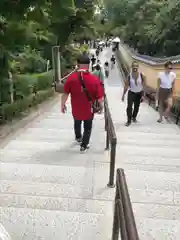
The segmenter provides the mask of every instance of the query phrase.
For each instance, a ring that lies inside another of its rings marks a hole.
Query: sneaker
[[[137,119],[135,118],[134,118],[131,120],[135,123],[137,123]]]
[[[162,123],[164,121],[162,119],[158,119],[157,121],[158,123]]]
[[[81,146],[80,151],[82,153],[83,153],[87,152],[88,148],[89,147],[85,147]]]
[[[82,138],[78,138],[77,140],[76,138],[76,142],[79,144],[81,144],[82,140]]]
[[[127,121],[129,122],[126,122],[125,126],[127,126],[127,127],[131,125],[131,122]]]

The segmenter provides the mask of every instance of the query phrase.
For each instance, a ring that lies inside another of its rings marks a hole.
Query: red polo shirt
[[[91,104],[88,100],[87,97],[83,91],[80,81],[78,78],[78,73],[74,71],[67,79],[65,83],[64,88],[65,93],[70,94],[71,96],[72,116],[77,120],[87,120],[92,118],[93,116],[91,109]],[[83,80],[90,97],[91,97],[92,101],[94,101],[103,97],[104,91],[102,87],[98,78],[89,72],[83,72]],[[83,68],[82,71],[84,70]]]

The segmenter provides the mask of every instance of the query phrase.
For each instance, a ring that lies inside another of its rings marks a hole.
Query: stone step
[[[142,240],[156,240],[154,239],[161,240],[159,239],[168,240],[178,240],[180,235],[180,221],[178,220],[169,220],[163,219],[143,218],[138,218],[137,216],[136,221],[137,227],[139,235],[139,238]]]
[[[29,195],[9,194],[5,194],[1,193],[0,196],[0,206],[3,207],[24,208],[40,209],[56,211],[67,211],[74,212],[89,213],[102,214],[107,216],[105,217],[112,217],[113,211],[113,203],[110,201],[105,201],[89,199],[71,198],[67,198],[48,196],[37,196]]]
[[[123,137],[123,139],[118,139],[118,145],[124,145],[135,146],[147,147],[151,148],[154,147],[160,147],[158,146],[165,148],[178,148],[179,146],[179,141],[172,139],[174,140],[165,139],[167,140],[157,139],[153,139],[153,140],[148,138],[148,135],[146,139],[140,138],[135,139],[127,138]]]
[[[24,182],[22,181],[30,182],[47,183],[77,185],[82,185],[87,184],[91,185],[92,183],[93,171],[93,162],[91,162],[90,161],[88,169],[87,167],[59,166],[46,165],[28,164],[6,163],[1,163],[0,166],[0,170],[1,180],[8,180],[17,181]]]
[[[151,158],[155,157],[166,158],[179,158],[180,154],[180,148],[174,147],[164,147],[163,145],[160,147],[153,147],[139,146],[131,145],[133,146],[125,145],[121,145],[119,144],[117,151],[117,153],[122,155],[123,156],[132,156],[130,157],[139,156],[151,156]]]
[[[83,239],[92,240],[92,239],[99,240],[111,240],[112,222],[112,217],[107,218],[107,217],[101,214],[83,213],[76,212],[58,211],[53,211],[38,209],[30,209],[7,207],[0,207],[1,216],[1,220],[7,230],[12,237],[13,235],[13,240],[37,240],[41,239],[46,240],[51,240],[49,239],[57,240],[61,239],[66,240],[85,240]]]
[[[162,203],[161,204],[157,204],[149,203],[150,204],[144,203],[136,203],[136,202],[132,204],[133,210],[134,213],[136,217],[141,218],[145,218],[170,220],[176,220],[180,221],[180,204],[179,206],[175,205],[166,205]]]
[[[122,168],[126,170],[133,170],[148,171],[152,172],[156,171],[165,172],[175,172],[179,173],[180,171],[180,163],[179,158],[174,159],[168,158],[156,158],[137,156],[133,157],[125,156],[122,155],[121,158],[116,158],[116,168]],[[109,158],[107,155],[107,158],[97,159],[98,160],[94,163],[99,163],[106,164],[108,169],[109,169]]]
[[[28,149],[20,150],[8,150],[8,149],[0,151],[0,156],[1,162],[8,163],[23,163],[27,164],[31,163],[33,164],[54,165],[58,165],[63,166],[61,165],[70,166],[82,166],[89,167],[94,161],[98,161],[103,158],[106,162],[108,152],[104,151],[105,145],[105,143],[102,143],[99,147],[99,145],[94,146],[94,143],[91,147],[86,154],[81,154],[80,151],[80,147],[71,142],[68,144],[63,146],[58,148],[58,149],[53,151],[27,150]]]
[[[168,125],[161,127],[164,125],[154,125],[156,126],[148,125],[144,126],[139,124],[140,125],[131,125],[130,127],[126,127],[124,126],[124,122],[120,123],[118,121],[118,124],[115,124],[115,128],[119,130],[118,131],[122,133],[122,135],[123,135],[130,132],[134,134],[134,136],[136,132],[146,133],[148,135],[149,133],[162,134],[167,134],[171,135],[171,134],[180,136],[180,132],[178,127],[172,127]]]
[[[152,172],[169,172],[180,173],[180,165],[161,165],[153,164],[155,165],[145,164],[137,165],[136,163],[130,164],[124,163],[124,161],[118,161],[116,164],[116,168],[123,168],[125,170],[132,170]]]
[[[12,240],[10,236],[9,235],[9,234],[1,223],[0,224],[0,240]]]
[[[132,170],[126,170],[125,172],[127,180],[128,186],[131,188],[135,187],[133,188],[148,189],[146,188],[157,190],[162,189],[160,190],[171,191],[180,191],[180,173],[168,172],[152,172],[142,171],[136,170],[138,171]]]
[[[166,144],[166,141],[164,140],[171,141],[175,141],[173,142],[180,141],[180,134],[174,134],[164,133],[160,134],[154,133],[149,133],[135,131],[131,132],[132,131],[127,132],[123,132],[123,137],[121,131],[116,133],[117,134],[118,142],[120,141],[123,142],[123,140],[131,140],[142,141],[140,140],[147,141],[156,140],[160,141],[160,140],[164,141],[163,144]]]
[[[89,181],[87,180],[83,183],[76,185],[66,184],[35,182],[22,181],[2,180],[0,182],[0,191],[1,193],[26,195],[45,196],[59,197],[66,198],[80,198],[84,199],[85,198],[87,199],[92,198],[93,194],[93,187],[92,182],[93,184],[93,180],[92,177]]]

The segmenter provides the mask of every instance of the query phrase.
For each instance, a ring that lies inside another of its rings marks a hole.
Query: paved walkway
[[[72,119],[70,111],[65,115],[60,114],[60,104],[58,103],[38,118],[18,136],[10,141],[0,152],[1,163],[0,168],[0,220],[10,234],[13,240],[57,240],[61,239],[66,240],[111,240],[114,189],[107,188],[109,169],[109,156],[104,150],[105,144],[104,121],[103,116],[96,116],[92,138],[92,148],[85,154],[79,154],[79,147],[73,143]],[[126,119],[125,110],[126,104],[120,101],[122,90],[121,79],[118,69],[114,69],[106,85],[108,98],[118,138],[116,167],[121,167],[125,169],[134,211],[141,240],[152,240],[156,239],[173,240],[179,239],[180,233],[180,152],[179,144],[180,140],[180,132],[177,126],[168,124],[156,124],[157,113],[146,104],[142,104],[139,118],[141,122],[128,128],[123,125]],[[102,62],[112,54],[105,51],[102,55]]]

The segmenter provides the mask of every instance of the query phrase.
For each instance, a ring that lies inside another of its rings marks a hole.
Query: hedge
[[[11,120],[16,117],[20,117],[28,110],[34,106],[35,106],[41,103],[45,100],[49,98],[54,95],[54,90],[52,89],[47,89],[49,90],[39,91],[36,95],[32,94],[22,99],[20,99],[11,104],[9,104],[7,103],[2,105],[1,112],[2,116],[1,121],[1,123],[4,123]]]
[[[52,71],[47,72],[38,74],[26,74],[18,75],[14,76],[13,82],[14,92],[14,99],[15,101],[23,98],[35,92],[42,90],[49,89],[52,85],[53,80],[53,76]]]

